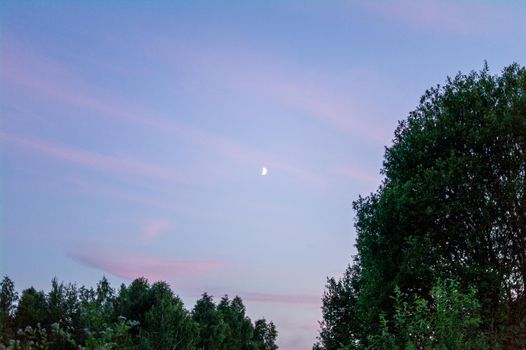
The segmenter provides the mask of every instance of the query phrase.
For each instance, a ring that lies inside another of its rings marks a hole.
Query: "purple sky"
[[[355,252],[352,201],[377,189],[384,147],[389,144],[398,120],[405,118],[425,90],[461,70],[481,69],[485,58],[495,73],[514,61],[525,65],[526,5],[521,1],[405,1],[340,1],[124,2],[1,1],[0,6],[0,273],[10,275],[19,289],[31,286],[48,289],[52,277],[93,286],[105,274],[115,286],[139,276],[168,281],[190,309],[203,290],[216,296],[240,294],[251,317],[272,319],[278,326],[281,350],[310,349],[315,338],[325,277],[340,275]],[[268,167],[268,175],[261,176],[261,167]]]

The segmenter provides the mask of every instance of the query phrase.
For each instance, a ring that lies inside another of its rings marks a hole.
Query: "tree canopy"
[[[323,319],[316,349],[367,348],[392,348],[387,346],[379,347],[378,337],[393,332],[396,340],[404,337],[396,321],[404,306],[413,305],[413,315],[418,315],[416,304],[409,301],[420,300],[432,315],[436,310],[433,293],[446,280],[454,281],[455,288],[448,296],[472,295],[478,304],[468,306],[477,316],[476,329],[457,329],[467,337],[486,337],[490,348],[523,349],[526,336],[526,69],[513,63],[497,75],[491,75],[486,65],[481,71],[449,77],[443,86],[432,87],[424,93],[418,106],[396,129],[392,146],[386,148],[382,171],[384,179],[376,192],[355,201],[357,241],[357,254],[342,279],[329,278],[323,302]],[[429,348],[441,348],[435,335]],[[458,318],[471,317],[459,311]],[[461,302],[457,307],[468,307]]]
[[[179,297],[175,295],[166,282],[149,283],[145,278],[138,278],[127,286],[123,284],[117,292],[104,277],[94,288],[61,283],[53,279],[49,293],[38,291],[33,287],[23,290],[19,298],[12,280],[6,277],[0,282],[0,349],[13,350],[74,350],[206,350],[274,350],[278,348],[276,344],[277,332],[274,324],[263,319],[252,322],[246,313],[243,301],[237,296],[231,300],[225,295],[216,306],[211,295],[203,294],[191,311],[187,310]]]

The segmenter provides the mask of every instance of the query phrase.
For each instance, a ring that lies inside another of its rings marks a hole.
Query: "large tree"
[[[370,338],[382,330],[381,314],[391,324],[395,313],[394,292],[397,287],[404,295],[417,296],[429,301],[432,286],[439,279],[452,278],[457,280],[461,289],[475,288],[477,298],[481,306],[481,329],[508,348],[521,347],[526,335],[526,70],[514,63],[496,76],[489,74],[487,66],[480,71],[447,79],[445,85],[431,88],[422,96],[419,106],[396,129],[392,146],[386,149],[382,172],[385,177],[377,191],[354,202],[356,212],[357,254],[353,263],[352,281],[346,282],[340,287],[336,281],[329,279],[328,294],[324,300],[324,316],[343,314],[347,320],[345,341],[339,345],[331,345],[331,319],[324,319],[319,347],[332,350],[342,346],[365,348]]]

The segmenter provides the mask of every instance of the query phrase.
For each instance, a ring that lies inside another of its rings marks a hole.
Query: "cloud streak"
[[[307,295],[281,294],[264,293],[250,292],[242,292],[238,293],[243,299],[250,302],[263,303],[293,304],[297,305],[312,306],[318,307],[321,306],[321,296]]]
[[[261,51],[244,47],[227,46],[204,49],[190,46],[186,47],[175,45],[169,40],[160,40],[156,45],[156,49],[161,51],[168,57],[174,60],[178,60],[191,69],[202,78],[208,81],[213,80],[243,93],[270,98],[275,102],[293,109],[321,122],[334,130],[374,144],[387,142],[390,132],[383,127],[364,118],[353,103],[332,92],[329,88],[318,79],[309,79],[305,76],[292,73],[289,65],[282,63],[278,58]]]
[[[243,89],[250,88],[258,93],[270,96],[277,101],[287,106],[292,107],[320,121],[338,131],[346,135],[350,135],[374,144],[385,142],[388,133],[379,125],[374,125],[368,122],[362,117],[358,117],[356,108],[337,97],[298,78],[288,77],[278,71],[270,75],[254,76],[258,70],[254,69],[252,73],[252,78],[238,81],[238,83]]]
[[[39,154],[52,158],[61,160],[91,168],[100,171],[118,175],[146,177],[153,179],[188,184],[184,178],[176,174],[174,170],[160,167],[131,158],[112,156],[52,143],[36,139],[11,134],[3,133],[1,138],[10,144],[21,148],[28,149]]]
[[[157,237],[163,232],[164,232],[168,229],[171,228],[171,225],[168,221],[162,220],[161,221],[157,221],[151,222],[144,226],[142,230],[142,237],[146,239],[151,240]]]
[[[184,123],[149,111],[143,111],[135,106],[126,106],[97,97],[92,93],[86,92],[86,88],[79,82],[72,78],[73,74],[40,57],[16,42],[13,38],[9,38],[8,43],[13,49],[3,51],[1,63],[2,80],[23,88],[27,89],[44,97],[59,101],[64,104],[87,110],[96,113],[95,117],[112,119],[125,123],[147,128],[156,132],[174,134],[181,138],[203,146],[212,151],[237,161],[256,166],[260,166],[260,162],[264,162],[276,170],[285,172],[299,179],[308,184],[320,187],[326,186],[324,180],[313,172],[303,169],[273,155],[237,143],[228,138]]]
[[[216,261],[189,261],[173,258],[153,256],[149,256],[116,252],[110,254],[103,252],[81,252],[75,251],[65,253],[68,257],[77,262],[89,267],[95,268],[115,276],[131,280],[140,277],[145,277],[151,281],[170,280],[206,273],[217,269],[224,264]]]
[[[408,26],[435,31],[441,33],[460,35],[478,36],[482,35],[486,36],[490,34],[497,35],[505,28],[519,28],[523,21],[522,15],[518,15],[511,4],[467,3],[451,1],[444,1],[428,0],[415,2],[415,1],[404,0],[400,1],[352,2],[370,13]]]

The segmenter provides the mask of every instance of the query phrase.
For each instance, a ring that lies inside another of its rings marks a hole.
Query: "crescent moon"
[[[262,167],[261,174],[263,176],[267,175],[268,171],[266,167]]]

